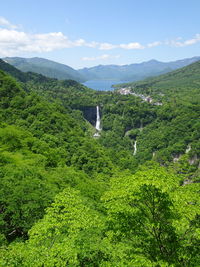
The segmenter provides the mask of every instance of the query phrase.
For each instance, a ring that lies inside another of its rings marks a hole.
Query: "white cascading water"
[[[97,113],[96,118],[96,127],[95,127],[97,131],[101,131],[100,124],[100,119],[99,106],[96,107],[96,113],[97,111],[96,115]]]
[[[136,155],[137,151],[137,140],[135,140],[134,143],[134,150],[133,155]]]
[[[189,153],[191,149],[191,145],[188,145],[185,151],[185,153]]]
[[[96,138],[100,137],[100,133],[99,132],[101,131],[100,122],[101,124],[100,117],[99,106],[97,106],[96,109],[96,124],[95,129],[96,127],[96,132],[93,136]]]

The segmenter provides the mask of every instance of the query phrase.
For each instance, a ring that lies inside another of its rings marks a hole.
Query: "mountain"
[[[171,71],[188,65],[199,60],[200,60],[200,57],[192,57],[194,58],[189,58],[181,60],[170,62],[162,62],[155,60],[151,60],[146,62],[134,64],[120,66],[116,65],[101,65],[89,68],[84,68],[78,70],[81,75],[85,77],[86,80],[107,80],[136,81],[141,80],[148,77],[163,74]]]
[[[3,60],[17,68],[22,71],[27,72],[35,72],[43,75],[48,77],[55,78],[62,80],[71,79],[80,82],[86,81],[85,80],[79,72],[70,67],[66,65],[49,60],[42,58],[35,57],[33,58],[29,58],[11,57],[7,57],[3,59]]]
[[[21,71],[15,67],[11,65],[5,61],[1,59],[0,60],[0,69],[4,71],[8,74],[12,76],[18,80],[18,81],[23,82],[27,82],[33,80],[37,81],[41,83],[42,82],[46,82],[50,80],[54,80],[55,82],[55,79],[46,77],[40,74],[32,72],[25,72]]]
[[[79,108],[81,106],[84,113],[87,119],[92,118],[88,120],[95,124],[95,114],[90,114],[90,108],[84,107],[92,104],[93,110],[96,106],[95,100],[89,95],[93,94],[93,90],[88,88],[82,84],[74,80],[58,80],[54,78],[50,78],[38,73],[30,72],[23,72],[1,59],[0,60],[0,69],[10,75],[18,81],[24,89],[28,92],[35,91],[40,95],[44,96],[52,101],[52,98],[59,98],[62,102],[64,106],[68,109],[69,105],[74,108],[78,105]],[[88,98],[91,101],[88,105]]]
[[[178,96],[182,98],[189,97],[200,101],[199,97],[200,93],[200,61],[196,62],[184,67],[168,73],[154,77],[146,79],[142,81],[135,82],[117,85],[116,84],[116,88],[121,87],[131,87],[134,92],[148,94],[152,96],[153,95],[157,97],[173,97]]]
[[[68,87],[75,87],[81,91],[90,90],[92,90],[84,86],[78,82],[74,80],[69,79],[67,80],[58,80],[55,78],[51,78],[44,76],[44,75],[32,72],[24,72],[11,65],[5,61],[1,59],[0,60],[0,70],[2,70],[8,74],[12,76],[19,81],[26,84],[27,87],[31,82],[31,86],[35,86],[32,83],[40,85],[38,86],[42,88],[42,90],[46,90],[47,89],[42,87],[51,84],[53,88],[54,87],[59,87],[59,88],[63,87],[67,88]]]
[[[169,72],[188,65],[199,60],[200,60],[200,57],[196,57],[170,62],[161,62],[156,60],[152,60],[145,62],[134,64],[120,66],[118,65],[102,65],[76,70],[66,65],[42,58],[35,57],[35,58],[6,57],[2,60],[12,65],[18,69],[25,72],[34,72],[48,77],[55,78],[61,80],[71,79],[79,82],[83,82],[89,80],[106,80],[129,81],[138,81],[153,76],[155,76]]]

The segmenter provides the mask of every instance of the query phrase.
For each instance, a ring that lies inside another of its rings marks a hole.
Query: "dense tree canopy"
[[[200,205],[199,201],[200,183],[199,163],[200,153],[200,112],[198,99],[192,100],[189,93],[199,90],[197,83],[195,88],[188,90],[185,86],[183,97],[178,98],[179,93],[170,91],[161,106],[151,105],[132,95],[121,95],[116,92],[95,92],[73,81],[59,81],[36,74],[19,72],[0,61],[5,71],[13,75],[17,80],[0,70],[0,247],[0,266],[53,266],[131,266],[200,266]],[[91,114],[86,113],[96,111],[97,103],[100,107],[102,132],[99,138],[92,138],[95,130],[89,119]],[[146,89],[140,83],[137,88]]]

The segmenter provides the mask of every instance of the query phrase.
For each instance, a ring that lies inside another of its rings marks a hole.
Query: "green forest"
[[[30,72],[24,73],[0,59],[0,243],[0,267],[61,267],[65,266],[118,267],[152,266],[159,267],[196,267],[200,266],[200,127],[200,61],[167,74],[134,83],[122,85],[131,88],[132,92],[149,95],[156,101],[161,101],[162,105],[151,104],[132,94],[123,95],[118,92],[118,88],[113,91],[94,91],[73,80],[59,80]],[[100,109],[102,131],[99,138],[94,138],[97,104]]]

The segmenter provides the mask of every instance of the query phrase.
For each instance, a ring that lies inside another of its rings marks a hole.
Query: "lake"
[[[111,91],[115,89],[113,88],[112,87],[113,84],[128,83],[128,81],[124,81],[108,80],[90,80],[83,83],[86,86],[95,90],[107,91]]]

